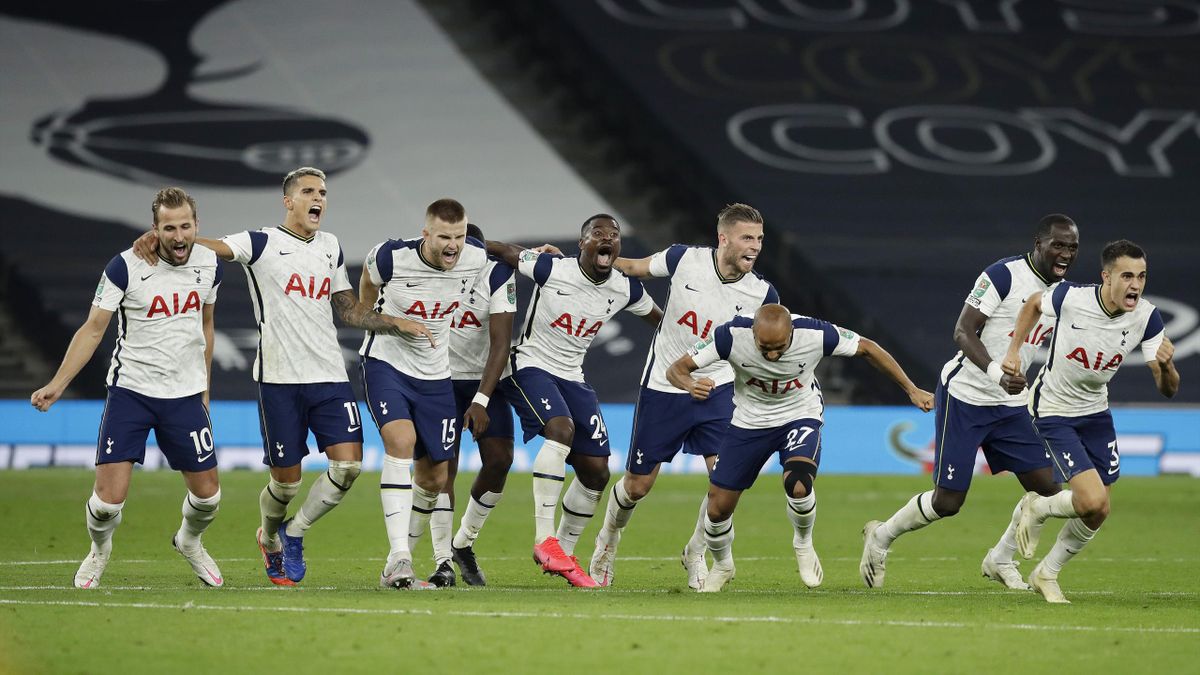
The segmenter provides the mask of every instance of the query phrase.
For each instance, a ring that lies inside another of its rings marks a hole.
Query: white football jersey
[[[694,345],[689,352],[695,364],[702,369],[720,360],[728,361],[735,373],[733,426],[754,429],[775,428],[799,419],[808,418],[823,420],[823,399],[815,374],[816,366],[824,356],[856,356],[860,340],[858,334],[824,321],[792,314],[793,331],[791,344],[777,362],[768,361],[761,353],[753,335],[753,319],[741,315],[716,328],[709,338]]]
[[[706,339],[716,327],[741,314],[752,315],[762,304],[779,303],[778,294],[772,285],[756,272],[745,274],[733,280],[724,280],[717,271],[714,248],[706,247],[691,247],[677,244],[653,255],[650,261],[650,274],[655,277],[670,277],[671,281],[661,323],[655,332],[642,375],[642,385],[658,392],[683,393],[666,379],[666,370],[698,341]],[[719,386],[734,381],[734,372],[726,361],[718,361],[693,373],[695,378],[708,377]]]
[[[639,281],[614,270],[602,281],[593,281],[581,270],[577,256],[566,257],[526,250],[519,257],[519,272],[534,280],[537,286],[514,352],[515,368],[537,367],[563,379],[580,382],[584,381],[582,367],[587,349],[604,324],[624,308],[641,317],[653,311],[654,303]]]
[[[493,314],[516,313],[516,289],[515,270],[503,261],[489,259],[477,275],[466,298],[460,302],[459,306],[452,318],[449,343],[451,378],[457,380],[481,380],[490,350],[490,319]],[[507,363],[501,377],[510,375],[510,367]]]
[[[1029,253],[997,261],[984,270],[964,303],[974,307],[988,317],[979,336],[992,360],[1001,361],[1005,357],[1018,314],[1026,299],[1034,293],[1045,291],[1050,283],[1036,270]],[[960,351],[941,370],[941,380],[954,398],[969,404],[979,406],[1023,406],[1027,404],[1027,392],[1010,395]],[[1053,321],[1037,323],[1020,352],[1023,373],[1027,370],[1038,347],[1046,343],[1053,332]]]
[[[208,390],[202,305],[215,304],[223,270],[214,252],[201,246],[194,246],[187,263],[175,266],[163,260],[152,266],[136,257],[130,248],[114,257],[104,269],[92,305],[117,314],[117,338],[106,382],[150,397],[169,399],[186,397]]]
[[[1077,285],[1062,281],[1042,296],[1041,310],[1044,315],[1056,319],[1049,357],[1032,384],[1029,408],[1034,417],[1057,416],[1080,417],[1108,409],[1107,383],[1115,374],[1126,357],[1140,344],[1144,362],[1152,362],[1164,337],[1164,325],[1159,309],[1142,297],[1132,312],[1109,314],[1102,304],[1099,285]]]
[[[437,347],[431,348],[428,339],[421,337],[384,335],[367,332],[359,354],[384,361],[406,375],[423,380],[436,380],[450,378],[450,320],[472,290],[476,277],[488,261],[482,242],[468,237],[453,269],[446,271],[425,260],[421,252],[422,237],[408,240],[389,240],[377,245],[367,254],[366,267],[371,280],[379,289],[375,306],[377,312],[424,323],[434,338]]]
[[[233,234],[221,238],[234,252],[234,261],[240,263],[246,271],[252,301],[260,335],[253,375],[254,381],[276,384],[298,384],[348,381],[342,350],[338,342],[331,301],[332,294],[352,289],[346,273],[342,251],[335,236],[320,230],[312,238],[306,239],[278,226]]]

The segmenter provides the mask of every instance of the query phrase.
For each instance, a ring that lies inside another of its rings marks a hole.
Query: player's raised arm
[[[1006,355],[1003,360],[1002,367],[1004,372],[1010,375],[1016,375],[1021,374],[1020,348],[1027,338],[1042,312],[1043,292],[1036,292],[1029,296],[1019,312]]]
[[[50,382],[33,393],[31,397],[31,404],[40,411],[45,412],[57,401],[85,364],[90,360],[103,337],[110,322],[113,312],[93,305],[86,320],[73,337],[58,370]]]
[[[143,261],[151,265],[156,265],[158,261],[157,249],[158,245],[158,238],[154,231],[148,231],[133,242],[132,247],[134,255]],[[226,261],[234,261],[234,252],[228,244],[219,239],[212,239],[196,236],[195,243],[214,251],[218,257]]]
[[[502,260],[507,264],[515,269],[519,268],[519,259],[522,252],[527,249],[518,245],[492,240],[487,240],[485,245],[487,253]]]
[[[871,365],[894,381],[909,397],[912,404],[926,413],[933,408],[933,395],[929,392],[921,389],[914,384],[891,354],[870,339],[860,336],[856,356],[863,356]]]
[[[1158,390],[1164,397],[1173,398],[1178,391],[1180,384],[1180,375],[1173,362],[1174,347],[1172,342],[1164,335],[1161,343],[1156,350],[1154,360],[1148,362]]]
[[[613,267],[627,276],[637,278],[649,278],[653,276],[650,271],[650,266],[652,257],[647,257],[636,259],[618,257],[613,264]]]
[[[1004,372],[1000,361],[993,360],[980,338],[980,334],[988,318],[986,314],[968,304],[964,304],[954,328],[954,341],[970,361],[983,371],[999,386],[1009,394],[1019,394],[1026,387],[1026,379],[1023,373],[1011,375]]]

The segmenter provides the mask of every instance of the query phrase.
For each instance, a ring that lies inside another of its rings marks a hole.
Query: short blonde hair
[[[760,212],[753,207],[742,203],[733,203],[725,206],[718,214],[718,229],[724,229],[728,228],[739,222],[747,222],[759,224],[763,224],[763,219]]]

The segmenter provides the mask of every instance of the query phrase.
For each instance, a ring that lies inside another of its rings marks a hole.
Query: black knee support
[[[817,470],[817,466],[807,461],[795,460],[785,463],[784,467],[784,471],[786,475],[784,479],[784,487],[787,494],[790,498],[794,496],[794,488],[797,482],[801,483],[804,486],[806,494],[811,494],[813,484]]]

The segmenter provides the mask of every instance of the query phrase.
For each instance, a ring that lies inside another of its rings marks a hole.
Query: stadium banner
[[[822,441],[821,473],[852,474],[929,474],[932,469],[934,441],[934,417],[907,407],[832,406],[827,409]],[[16,470],[49,467],[91,467],[96,460],[98,424],[104,401],[59,401],[49,414],[38,414],[26,401],[0,401],[0,469]],[[1185,474],[1200,478],[1200,407],[1119,407],[1113,409],[1124,475]],[[213,432],[220,468],[263,470],[257,403],[250,401],[215,401],[212,406]],[[627,457],[634,406],[629,404],[601,405],[613,452],[610,464],[614,474],[623,471]],[[372,425],[364,425],[364,470],[380,470],[384,453],[379,433]],[[517,438],[513,471],[528,472],[541,440],[536,438],[523,445]],[[661,469],[665,473],[704,473],[704,464],[699,456],[681,455]],[[478,470],[480,457],[469,432],[463,442],[462,471]],[[151,431],[144,469],[167,468]],[[307,470],[325,467],[324,455],[315,454],[315,441],[310,434],[308,443],[314,454],[304,462]],[[989,472],[981,454],[976,458],[975,473]],[[771,461],[763,472],[779,473],[779,463]]]

